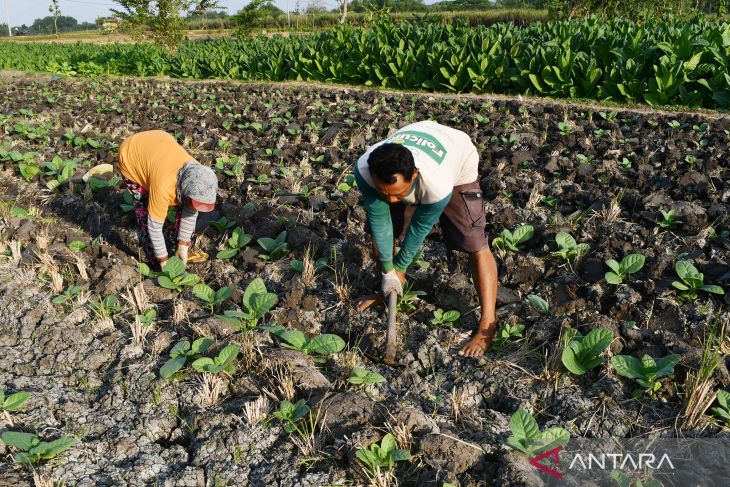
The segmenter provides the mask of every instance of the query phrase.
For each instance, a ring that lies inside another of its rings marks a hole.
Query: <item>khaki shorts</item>
[[[450,250],[461,251],[471,254],[488,247],[488,239],[485,231],[486,221],[483,199],[483,194],[478,180],[471,183],[455,186],[450,200],[439,219],[445,244]],[[402,203],[390,204],[390,210],[395,240],[403,240],[416,206]],[[371,234],[370,224],[366,222],[365,229],[366,233]]]

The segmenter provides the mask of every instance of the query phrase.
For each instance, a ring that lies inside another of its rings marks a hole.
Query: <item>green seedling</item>
[[[539,296],[533,294],[529,294],[527,298],[528,301],[531,306],[543,314],[548,315],[550,314],[550,307],[548,302]]]
[[[377,442],[368,448],[361,448],[356,451],[356,456],[363,464],[365,473],[372,479],[378,478],[381,474],[381,470],[385,470],[388,474],[394,469],[396,461],[397,462],[410,460],[411,456],[410,452],[406,450],[397,448],[397,444],[394,436],[390,432],[384,436],[379,445]]]
[[[252,184],[258,185],[263,184],[269,182],[269,176],[266,174],[260,174],[258,177],[254,178],[250,178],[246,180],[248,182]]]
[[[515,340],[523,337],[522,333],[525,328],[525,324],[517,324],[513,325],[506,323],[496,331],[492,347],[496,350],[503,348],[509,340],[515,339]]]
[[[312,195],[316,194],[323,189],[321,186],[310,187],[307,185],[302,185],[300,188],[298,195],[302,197],[303,198],[307,198]]]
[[[346,344],[342,338],[334,334],[322,334],[309,338],[302,332],[298,330],[287,330],[280,326],[267,326],[265,329],[283,341],[282,347],[299,351],[308,355],[312,355],[316,362],[323,363],[327,356],[338,353],[344,349]]]
[[[218,291],[214,291],[211,287],[203,283],[197,283],[193,288],[193,294],[208,306],[212,316],[215,312],[215,307],[218,306],[227,300],[232,295],[232,289],[228,287],[221,287]]]
[[[199,276],[185,272],[185,265],[179,257],[173,255],[165,264],[157,277],[159,285],[164,288],[174,290],[178,292],[187,287],[192,287],[200,281]]]
[[[89,307],[97,318],[100,320],[111,318],[112,315],[120,313],[123,309],[116,295],[110,295],[99,301],[89,301]]]
[[[612,343],[614,337],[613,333],[610,329],[602,328],[597,328],[589,332],[586,336],[582,336],[576,329],[569,329],[566,333],[565,340],[567,344],[564,348],[562,354],[562,363],[569,371],[577,375],[582,375],[603,363],[605,358],[599,355]]]
[[[605,263],[612,271],[605,273],[605,279],[610,284],[618,285],[622,283],[625,278],[643,268],[645,261],[645,257],[640,254],[629,254],[622,259],[620,263],[613,259],[606,260]]]
[[[427,269],[431,266],[428,262],[423,259],[423,247],[421,247],[414,258],[413,261],[416,265],[418,267],[421,269]]]
[[[252,240],[252,236],[245,233],[241,227],[237,227],[232,232],[231,237],[228,238],[226,242],[227,248],[218,252],[216,256],[219,259],[229,259],[234,257]]]
[[[282,401],[279,406],[279,411],[272,412],[272,416],[282,421],[284,431],[290,434],[296,432],[300,434],[304,433],[300,428],[299,422],[310,413],[310,409],[305,400],[301,399],[296,403],[292,403],[287,400]]]
[[[357,367],[352,370],[352,373],[348,380],[352,384],[366,387],[377,383],[384,382],[385,378],[381,375],[375,372],[372,372],[363,368]]]
[[[84,250],[87,246],[86,242],[80,241],[73,241],[68,244],[69,251],[70,250],[75,252]]]
[[[35,434],[22,432],[5,431],[0,437],[5,444],[20,451],[14,454],[13,458],[17,463],[24,464],[37,464],[42,461],[52,459],[75,444],[76,438],[65,437],[49,442],[42,442]]]
[[[697,291],[703,291],[720,295],[724,294],[723,288],[719,286],[704,284],[704,278],[703,273],[700,273],[694,265],[687,261],[681,260],[675,263],[675,271],[682,282],[676,281],[672,282],[672,286],[681,291],[680,295],[685,299],[693,300],[697,298]]]
[[[223,215],[219,220],[210,221],[210,225],[215,228],[218,232],[222,233],[226,231],[226,230],[235,226],[235,221],[229,220]]]
[[[11,426],[14,425],[9,413],[18,410],[29,400],[30,393],[23,391],[17,392],[8,396],[5,395],[5,391],[0,388],[0,412],[4,415],[6,423]]]
[[[119,205],[123,212],[126,213],[133,211],[135,207],[135,202],[134,198],[131,193],[126,189],[122,194],[123,199],[123,203]]]
[[[51,302],[54,304],[65,304],[69,301],[73,299],[80,294],[81,290],[81,286],[69,285],[64,293],[52,299]]]
[[[192,362],[200,358],[214,342],[213,338],[209,337],[203,337],[194,341],[191,346],[190,341],[184,340],[180,341],[174,345],[169,354],[170,359],[162,366],[159,373],[163,379],[168,379],[185,366],[187,362]]]
[[[260,278],[256,278],[247,286],[242,299],[242,304],[245,311],[226,310],[223,315],[218,315],[218,318],[244,331],[255,329],[259,322],[278,302],[278,297],[273,293],[267,291],[264,281]]]
[[[430,322],[432,326],[439,327],[446,327],[450,328],[456,325],[460,317],[460,312],[455,310],[445,311],[440,308],[434,311],[434,317]]]
[[[492,245],[495,249],[502,250],[509,250],[517,253],[520,249],[519,246],[530,239],[531,239],[534,234],[534,228],[530,225],[523,225],[518,227],[512,232],[507,229],[504,229],[499,236],[492,240]]]
[[[88,185],[92,192],[96,193],[110,189],[114,188],[118,185],[121,180],[121,178],[115,176],[109,179],[104,179],[92,177],[88,180]]]
[[[240,349],[238,345],[232,344],[223,348],[216,357],[212,358],[208,357],[201,357],[192,362],[192,366],[196,371],[217,374],[217,373],[232,374],[235,370],[235,365],[234,363],[239,353]]]
[[[305,263],[300,260],[293,259],[290,263],[291,268],[300,273],[304,273],[305,269]],[[328,259],[325,257],[318,259],[313,263],[315,272],[320,270],[328,265]]]
[[[343,193],[346,193],[350,191],[355,185],[355,179],[354,175],[350,174],[349,174],[345,177],[345,181],[340,183],[337,185],[337,189]]]
[[[567,261],[572,259],[579,258],[587,254],[590,249],[590,245],[586,243],[578,244],[574,238],[568,232],[560,232],[555,236],[555,241],[558,246],[558,251],[552,253],[552,255]]]
[[[147,328],[151,327],[157,317],[157,311],[153,308],[145,310],[141,315],[136,315],[136,317],[143,326]]]
[[[641,360],[631,356],[625,355],[616,355],[611,358],[611,364],[618,374],[628,378],[634,379],[642,387],[634,390],[632,394],[636,399],[646,393],[653,398],[662,385],[661,378],[669,376],[674,373],[674,367],[682,358],[678,355],[670,355],[656,360],[650,356],[645,354]]]
[[[718,390],[717,395],[717,401],[720,406],[711,408],[711,411],[719,418],[723,421],[726,427],[730,427],[730,392],[723,390]]]
[[[41,168],[32,160],[24,161],[18,163],[20,172],[23,178],[29,183],[35,176],[41,172]]]
[[[558,201],[556,197],[551,195],[543,195],[540,200],[540,202],[550,207],[554,207],[557,205],[557,201]]]
[[[623,157],[621,161],[620,160],[618,164],[624,171],[628,171],[632,168],[632,164],[631,160],[625,157]]]
[[[529,457],[533,457],[538,454],[561,445],[565,446],[569,440],[570,436],[569,432],[562,428],[558,427],[550,428],[542,432],[540,430],[537,422],[531,414],[523,410],[519,410],[510,417],[510,428],[512,435],[508,437],[507,444],[515,450],[525,453]]]
[[[680,128],[682,124],[678,121],[676,120],[672,120],[668,122],[667,123],[667,124],[670,128],[675,129],[676,129]]]
[[[662,216],[662,220],[658,221],[657,224],[660,228],[667,230],[672,229],[678,226],[682,221],[676,219],[677,217],[675,210],[663,211],[665,210],[660,210]]]
[[[274,239],[266,237],[258,239],[257,243],[265,250],[266,254],[260,254],[259,258],[268,261],[268,260],[275,261],[280,259],[289,253],[289,248],[286,242],[286,231],[283,231]]]
[[[592,155],[577,154],[576,157],[578,161],[584,164],[589,164],[594,165],[598,162]]]
[[[409,281],[406,281],[403,287],[403,295],[398,297],[396,311],[403,313],[409,313],[414,311],[417,309],[415,303],[419,298],[419,296],[423,296],[427,294],[423,291],[413,290],[413,283]]]
[[[572,126],[570,124],[563,122],[558,122],[557,126],[562,136],[567,136],[571,134],[574,130]]]
[[[688,155],[684,157],[684,161],[690,166],[690,171],[693,170],[695,165],[700,164],[704,161],[700,158],[698,158],[693,155]]]

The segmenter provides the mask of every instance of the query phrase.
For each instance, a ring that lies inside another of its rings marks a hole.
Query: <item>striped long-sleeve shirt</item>
[[[150,239],[155,255],[156,259],[163,259],[168,257],[168,251],[165,242],[163,232],[163,226],[164,222],[158,222],[148,215],[148,231]],[[179,242],[190,242],[195,228],[198,212],[186,206],[183,208],[177,237]]]

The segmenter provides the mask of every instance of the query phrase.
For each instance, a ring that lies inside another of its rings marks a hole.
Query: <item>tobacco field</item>
[[[377,485],[540,486],[545,480],[527,461],[530,441],[521,441],[517,425],[535,425],[546,439],[669,436],[728,437],[730,413],[721,401],[730,387],[727,326],[730,322],[730,118],[726,115],[620,109],[493,97],[394,93],[316,85],[252,84],[124,78],[91,79],[5,73],[0,80],[0,380],[0,433],[15,432],[15,447],[0,441],[0,485],[33,485],[33,472],[74,486]],[[385,309],[356,313],[351,302],[380,284],[363,227],[366,217],[352,176],[353,164],[366,148],[408,122],[430,118],[467,132],[478,147],[490,238],[499,267],[498,340],[486,356],[471,360],[456,355],[478,321],[478,304],[464,255],[449,254],[435,229],[408,275],[409,291],[398,305],[399,365],[391,368],[380,361],[385,337]],[[199,161],[217,170],[220,191],[216,210],[198,222],[196,246],[210,255],[210,261],[156,275],[141,265],[131,202],[115,177],[80,179],[90,166],[113,162],[123,138],[147,128],[170,131]]]

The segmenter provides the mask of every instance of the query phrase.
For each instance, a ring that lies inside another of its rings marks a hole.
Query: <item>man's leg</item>
[[[497,266],[491,251],[488,247],[470,254],[470,268],[473,281],[480,301],[481,315],[479,326],[474,336],[458,353],[463,356],[474,357],[484,354],[489,348],[496,332],[496,299],[498,287]]]

